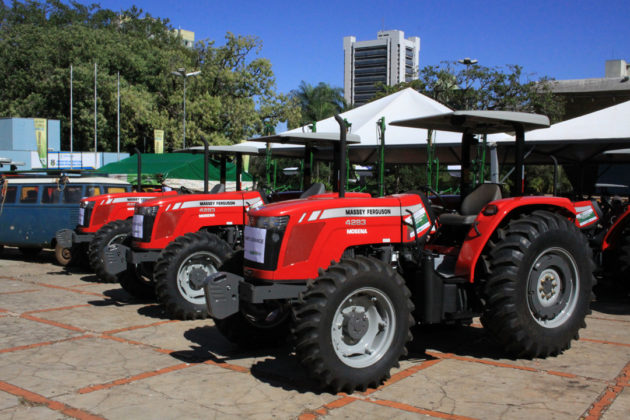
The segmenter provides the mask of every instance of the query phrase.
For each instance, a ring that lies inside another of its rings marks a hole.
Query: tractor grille
[[[89,227],[90,226],[90,222],[93,210],[92,206],[83,209],[84,211],[83,223],[79,226],[85,227]],[[78,221],[78,210],[76,216],[73,221]]]

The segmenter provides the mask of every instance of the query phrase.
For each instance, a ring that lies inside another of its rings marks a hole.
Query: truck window
[[[0,204],[1,202],[8,203],[14,203],[16,199],[17,190],[17,186],[9,186],[7,189],[5,197],[0,197]]]
[[[39,188],[38,186],[22,186],[21,191],[20,199],[20,203],[36,203],[38,194]]]
[[[96,186],[88,186],[87,189],[87,194],[86,196],[90,197],[92,196],[99,195],[101,194],[100,190],[101,191],[100,187]]]
[[[48,186],[50,187],[45,187],[42,195],[42,199],[41,202],[44,203],[59,203],[60,193],[59,189],[55,186]]]
[[[82,195],[82,186],[66,186],[63,191],[63,203],[77,203],[81,201]]]
[[[126,192],[126,189],[123,187],[107,187],[107,193],[109,194],[118,193],[122,193]]]

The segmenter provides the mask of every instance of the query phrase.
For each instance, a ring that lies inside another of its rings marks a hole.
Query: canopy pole
[[[514,127],[516,135],[515,154],[515,170],[513,174],[514,192],[513,196],[524,196],[524,168],[523,163],[524,159],[523,155],[524,149],[524,129],[522,125],[516,124],[515,123]]]
[[[204,144],[204,194],[208,194],[208,189],[209,177],[208,173],[209,157],[209,145],[207,140],[203,137],[202,136],[202,140]]]
[[[471,152],[471,148],[474,141],[474,135],[468,131],[463,133],[462,140],[461,174],[460,185],[460,195],[461,201],[470,191],[470,182]]]
[[[220,157],[220,183],[224,185],[226,184],[226,167],[227,163],[226,156],[222,154]]]
[[[305,145],[304,152],[305,152],[304,156],[303,173],[302,187],[305,189],[309,188],[312,182],[312,145],[309,143]]]

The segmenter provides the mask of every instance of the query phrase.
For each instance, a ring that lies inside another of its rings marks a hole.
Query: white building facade
[[[376,92],[376,83],[380,82],[389,86],[404,82],[413,80],[418,78],[420,43],[420,37],[413,37],[405,38],[403,31],[396,30],[378,31],[377,40],[359,41],[353,36],[344,37],[343,43],[344,49],[344,97],[349,104],[360,105],[369,101]]]

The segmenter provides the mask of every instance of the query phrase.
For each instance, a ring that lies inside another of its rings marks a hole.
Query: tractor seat
[[[220,183],[219,183],[217,184],[216,184],[210,189],[209,194],[214,194],[221,193],[225,192],[225,185]]]
[[[300,198],[304,198],[325,193],[325,187],[323,183],[313,183],[308,189],[301,193],[302,194],[298,197]]]
[[[480,185],[463,199],[459,213],[444,213],[439,216],[439,222],[441,225],[462,226],[471,226],[479,213],[488,203],[502,198],[501,189],[499,184],[491,184],[489,183]]]

